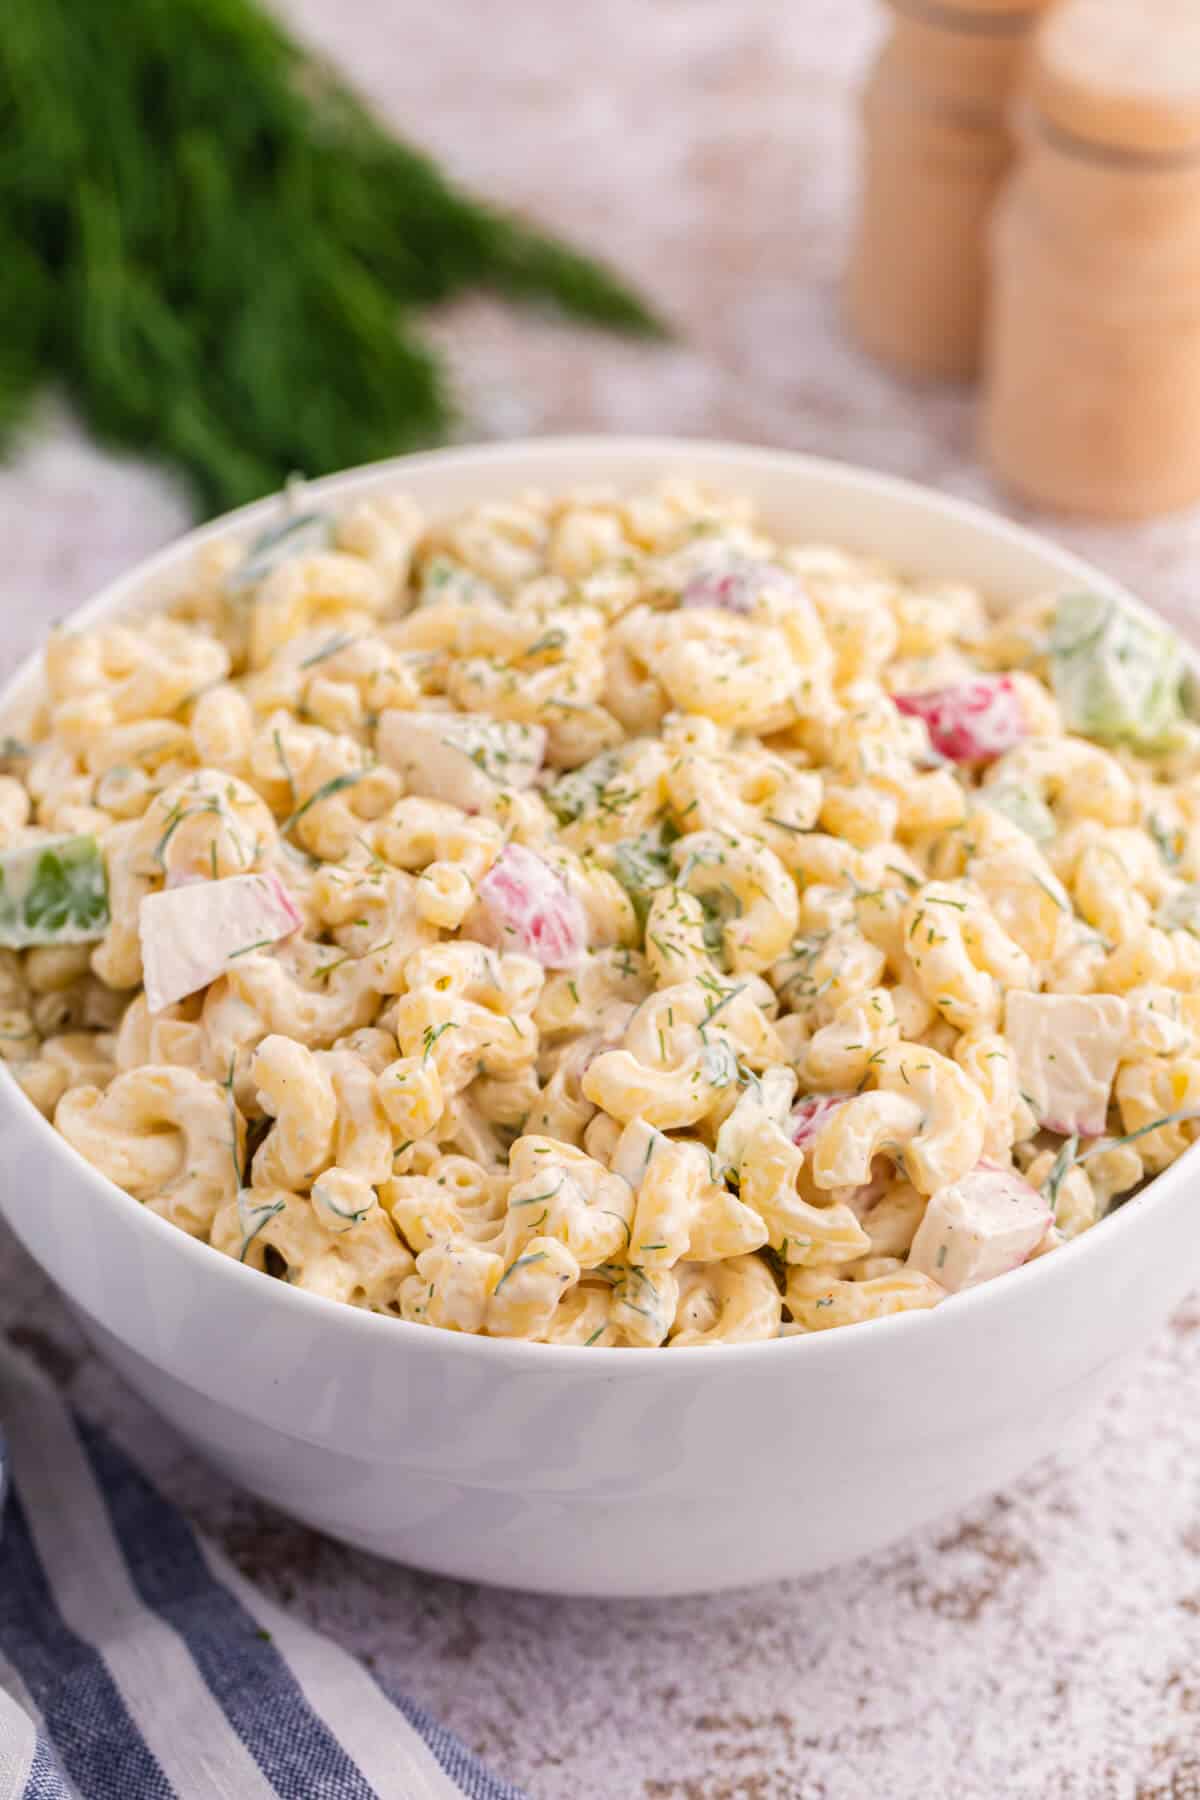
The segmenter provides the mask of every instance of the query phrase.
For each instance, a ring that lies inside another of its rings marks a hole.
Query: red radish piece
[[[752,613],[755,601],[766,589],[792,585],[789,577],[773,565],[742,557],[731,557],[725,562],[701,570],[689,578],[680,595],[679,606],[684,609],[708,608],[744,615]]]
[[[909,1252],[908,1266],[927,1274],[949,1292],[955,1292],[1020,1267],[1041,1241],[1053,1218],[1046,1198],[1013,1170],[982,1163],[959,1180],[940,1189],[931,1196]]]
[[[1012,989],[1006,999],[1005,1034],[1014,1056],[1019,1088],[1042,1127],[1063,1136],[1100,1137],[1105,1131],[1113,1081],[1129,1036],[1129,1003],[1116,995],[1037,994]]]
[[[588,947],[588,922],[582,905],[569,891],[559,873],[540,857],[521,845],[508,844],[479,885],[477,902],[464,926],[464,932],[498,949],[516,951],[536,959],[545,968],[569,968],[580,962]]]
[[[542,766],[546,742],[546,728],[467,713],[423,712],[386,708],[380,714],[375,744],[380,760],[403,775],[409,793],[449,803],[471,813],[488,806],[499,788],[529,788]]]
[[[797,1147],[807,1150],[820,1130],[851,1096],[844,1094],[830,1095],[813,1095],[798,1103],[791,1113],[789,1124],[789,1131],[793,1142]]]
[[[287,937],[302,924],[302,917],[277,874],[267,872],[189,883],[145,895],[138,911],[145,994],[149,1012],[154,1013],[208,986],[226,971],[235,959]]]
[[[901,714],[921,718],[927,726],[931,744],[938,753],[956,763],[978,763],[991,761],[1015,747],[1030,734],[1016,687],[1010,675],[979,676],[950,687],[919,693],[892,695],[893,701]]]

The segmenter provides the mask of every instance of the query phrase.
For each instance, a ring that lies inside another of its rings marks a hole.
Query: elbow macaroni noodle
[[[773,544],[743,501],[672,478],[648,493],[521,494],[431,527],[403,494],[357,502],[338,520],[307,514],[247,546],[208,547],[174,608],[139,623],[51,633],[40,707],[27,744],[5,741],[0,778],[0,867],[66,837],[99,846],[108,900],[99,929],[1,938],[0,1054],[26,1093],[85,1158],[137,1200],[217,1250],[307,1291],[426,1326],[584,1347],[700,1347],[794,1335],[939,1305],[955,1265],[981,1278],[1070,1241],[1189,1147],[1200,1122],[1200,730],[1173,713],[1155,742],[1121,712],[1101,647],[1112,615],[1099,608],[1092,637],[1064,641],[1053,595],[995,622],[973,589],[918,582],[840,549]],[[299,925],[285,936],[216,946],[212,978],[158,1011],[141,988],[145,898],[251,875],[282,885]],[[965,1235],[946,1268],[933,1223],[945,1214]]]

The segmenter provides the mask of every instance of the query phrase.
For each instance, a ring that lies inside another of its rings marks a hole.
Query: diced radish
[[[380,759],[403,774],[410,793],[448,802],[468,811],[480,811],[500,788],[529,788],[542,765],[547,735],[544,727],[486,718],[478,715],[384,709],[376,737]]]
[[[1030,734],[1014,681],[1007,675],[980,676],[946,688],[917,693],[892,695],[899,712],[925,721],[934,750],[956,763],[979,763],[993,760],[1016,746]]]
[[[789,1122],[790,1137],[797,1147],[807,1150],[820,1130],[851,1096],[844,1094],[812,1095],[800,1102],[792,1111]]]
[[[1027,1098],[1041,1126],[1063,1135],[1099,1136],[1105,1131],[1111,1086],[1129,1029],[1129,1005],[1121,996],[1035,994],[1014,990],[1007,996],[1004,1031],[1013,1048],[1020,1091]]]
[[[516,951],[533,958],[547,968],[569,968],[580,962],[588,947],[588,922],[582,905],[568,890],[561,876],[544,860],[523,846],[509,843],[479,885],[477,902],[463,927],[465,933],[498,949]]]
[[[149,1012],[154,1013],[208,986],[227,970],[233,960],[254,949],[267,946],[290,934],[303,922],[285,886],[274,873],[242,875],[183,885],[144,896],[139,909],[139,923],[145,992]]]
[[[680,594],[679,606],[688,609],[699,608],[716,609],[745,615],[751,613],[756,599],[767,589],[792,585],[788,576],[773,565],[743,557],[731,557],[718,564],[702,569],[691,576]]]
[[[933,1193],[909,1251],[908,1266],[929,1276],[951,1293],[1019,1267],[1041,1242],[1053,1217],[1046,1199],[1014,1171],[981,1164],[960,1180]]]

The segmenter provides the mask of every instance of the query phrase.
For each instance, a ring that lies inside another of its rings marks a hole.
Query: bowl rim
[[[743,1343],[648,1348],[623,1346],[617,1360],[585,1353],[585,1346],[493,1337],[425,1326],[291,1287],[219,1252],[147,1208],[83,1158],[10,1078],[0,1086],[0,1109],[11,1108],[10,1130],[24,1126],[77,1178],[92,1184],[99,1206],[108,1208],[115,1227],[149,1231],[177,1259],[191,1258],[197,1279],[255,1284],[243,1292],[266,1305],[280,1305],[356,1338],[366,1349],[389,1342],[402,1349],[471,1357],[525,1371],[585,1371],[604,1376],[694,1371],[713,1348],[721,1351],[720,1368],[731,1369],[731,1359],[846,1356],[867,1340],[877,1347],[905,1335],[944,1332],[969,1311],[981,1320],[1032,1291],[1033,1283],[1064,1282],[1128,1234],[1150,1207],[1165,1203],[1200,1155],[1200,1139],[1095,1228],[1061,1247],[1069,1254],[1040,1256],[999,1278],[949,1295],[934,1308],[902,1312],[845,1327]],[[1159,616],[1111,577],[1055,542],[982,506],[905,478],[809,453],[709,439],[595,433],[524,439],[451,448],[383,459],[303,483],[306,500],[397,482],[414,472],[494,465],[498,473],[531,452],[565,459],[598,453],[662,463],[664,474],[694,458],[720,460],[735,478],[738,467],[822,479],[859,492],[931,509],[978,534],[1051,558],[1073,577],[1118,596],[1143,616],[1159,622]],[[202,545],[268,520],[283,498],[276,493],[225,514],[179,536],[113,579],[54,626],[87,626],[105,616],[158,611],[167,597],[152,594],[158,576],[189,558]],[[41,673],[43,645],[30,652],[0,685],[0,728]],[[1185,660],[1200,675],[1200,653],[1180,638]]]

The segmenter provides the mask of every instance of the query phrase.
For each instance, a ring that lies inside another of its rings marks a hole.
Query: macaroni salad
[[[206,544],[179,599],[151,617],[50,635],[42,704],[27,741],[0,745],[0,1050],[14,1078],[79,1153],[141,1203],[223,1254],[311,1292],[432,1327],[580,1346],[694,1346],[777,1338],[925,1307],[1064,1245],[1185,1151],[1200,1126],[1200,729],[1184,714],[1184,664],[1169,633],[1106,596],[1039,595],[997,620],[970,586],[916,580],[832,546],[771,542],[744,501],[677,478],[641,493],[521,494],[430,525],[402,493],[366,499],[331,517],[289,494],[278,525],[251,542]]]

